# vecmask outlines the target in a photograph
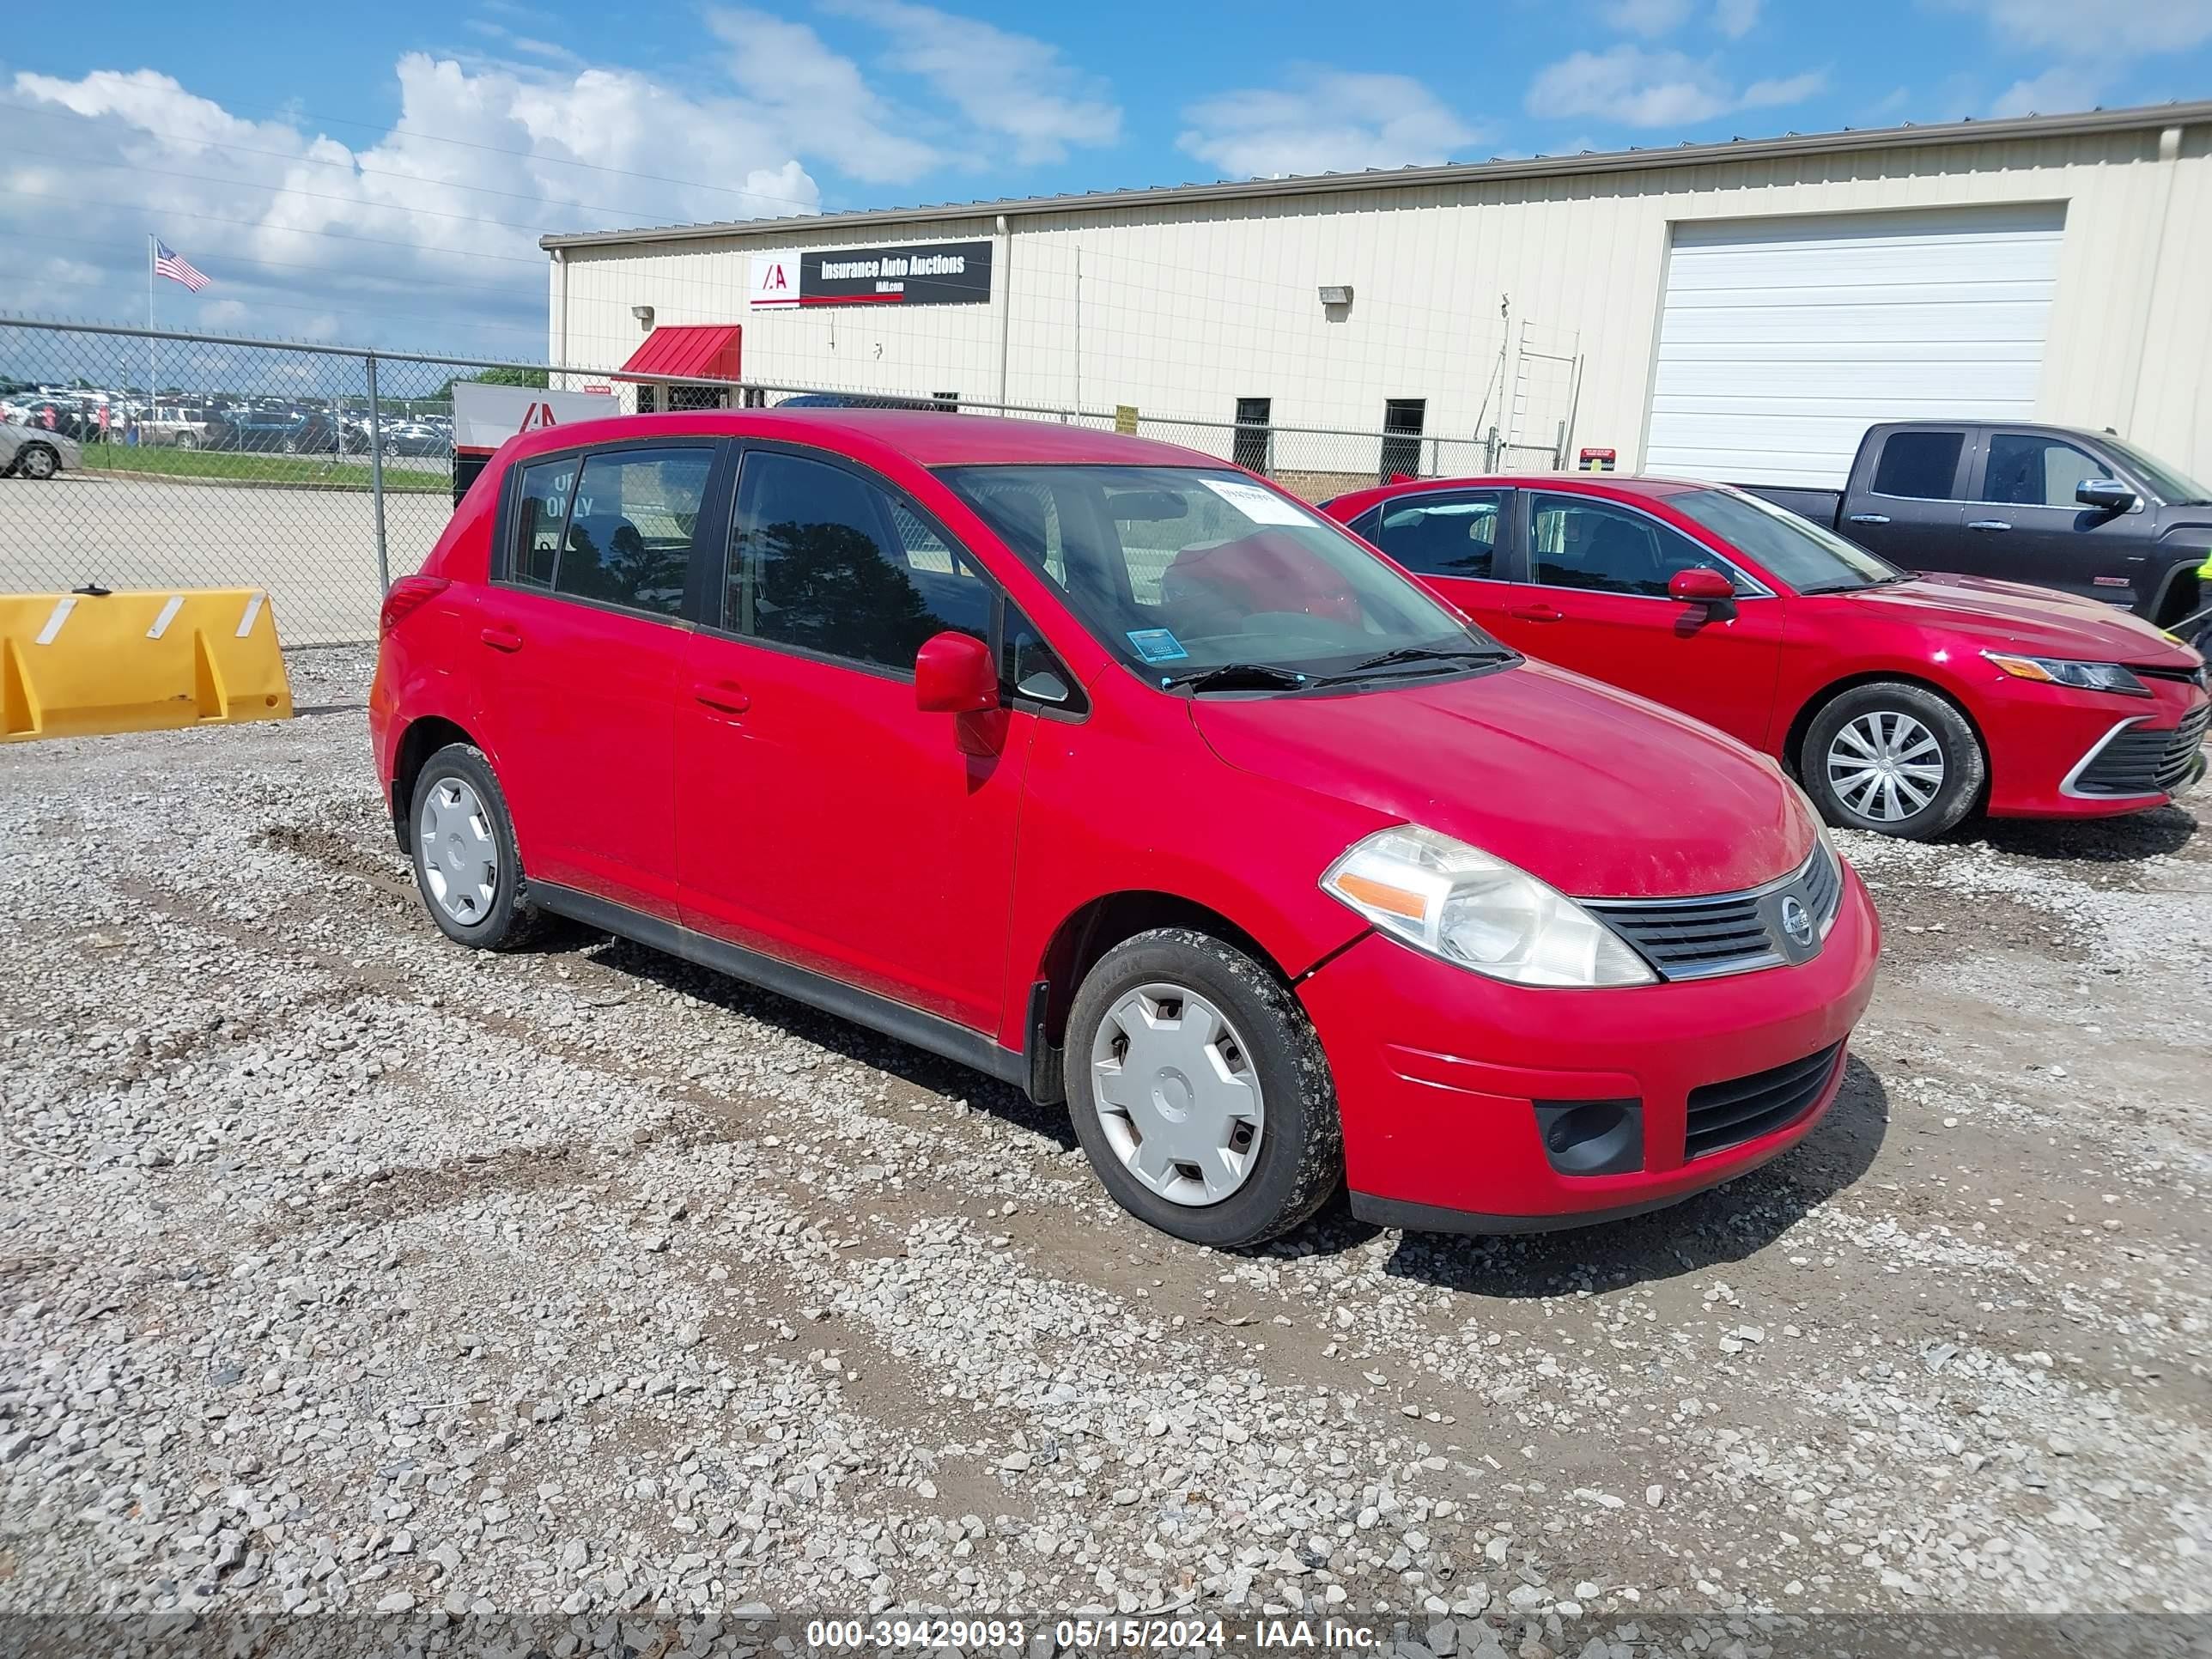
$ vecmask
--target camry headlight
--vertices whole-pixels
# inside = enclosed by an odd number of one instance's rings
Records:
[[[1528,873],[1467,843],[1421,826],[1407,824],[1376,832],[1355,844],[1322,877],[1322,887],[1379,928],[1422,950],[1488,976],[1524,985],[1592,988],[1650,984],[1657,977],[1626,943],[1582,906]]]
[[[2131,670],[2117,663],[2042,658],[1984,651],[1983,656],[2010,676],[2081,689],[2140,696],[2151,695]]]

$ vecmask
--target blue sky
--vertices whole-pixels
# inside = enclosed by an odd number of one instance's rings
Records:
[[[155,229],[216,280],[201,295],[163,284],[161,321],[227,331],[532,357],[544,350],[542,233],[1747,137],[2212,96],[2212,0],[2094,7],[2075,0],[1478,0],[1191,4],[1181,0],[1058,8],[987,0],[750,0],[625,8],[538,0],[385,0],[374,6],[229,5],[219,10],[124,1],[79,14],[98,27],[13,31],[0,39],[0,309],[136,321],[144,318],[144,234]]]

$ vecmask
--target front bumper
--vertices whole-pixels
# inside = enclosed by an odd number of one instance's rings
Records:
[[[1840,910],[1820,954],[1805,963],[1723,977],[1614,990],[1529,989],[1492,981],[1379,935],[1369,935],[1324,964],[1298,987],[1336,1078],[1353,1212],[1377,1221],[1426,1231],[1523,1231],[1586,1224],[1673,1203],[1761,1164],[1803,1139],[1837,1096],[1844,1070],[1843,1043],[1872,995],[1880,926],[1862,882],[1848,871]],[[1722,1150],[1688,1157],[1692,1092],[1806,1062],[1832,1047],[1834,1057],[1808,1078],[1808,1103],[1785,1121]],[[1545,1148],[1537,1103],[1632,1101],[1641,1107],[1642,1167],[1607,1174],[1562,1174]]]
[[[1999,817],[2097,817],[2147,810],[2186,793],[2204,773],[2201,753],[2171,788],[2125,787],[2140,768],[2112,767],[2115,741],[2139,745],[2154,733],[2170,738],[2196,720],[2208,704],[2206,691],[2181,681],[2150,679],[2148,699],[2081,691],[2008,678],[1988,693],[1986,705],[1976,712],[1990,755],[1990,815]]]

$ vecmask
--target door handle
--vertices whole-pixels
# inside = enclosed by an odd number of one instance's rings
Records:
[[[484,628],[480,635],[483,642],[492,648],[510,653],[520,650],[525,643],[524,636],[517,630],[503,626],[496,625]]]
[[[1564,613],[1548,605],[1534,605],[1522,607],[1510,608],[1507,613],[1511,618],[1534,623],[1550,623],[1564,620]]]
[[[1849,515],[1849,522],[1863,525],[1887,525],[1892,521],[1887,514],[1874,513],[1859,513]]]
[[[1983,520],[1968,522],[1966,527],[1971,530],[1987,532],[2008,532],[2012,527],[2009,522],[1997,520]]]
[[[706,707],[723,714],[739,714],[750,708],[750,696],[734,681],[697,682],[693,689],[695,699]]]

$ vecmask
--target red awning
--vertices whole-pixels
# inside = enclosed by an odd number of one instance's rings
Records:
[[[641,378],[702,380],[735,380],[740,377],[740,326],[734,325],[656,326],[628,360],[617,378]]]

